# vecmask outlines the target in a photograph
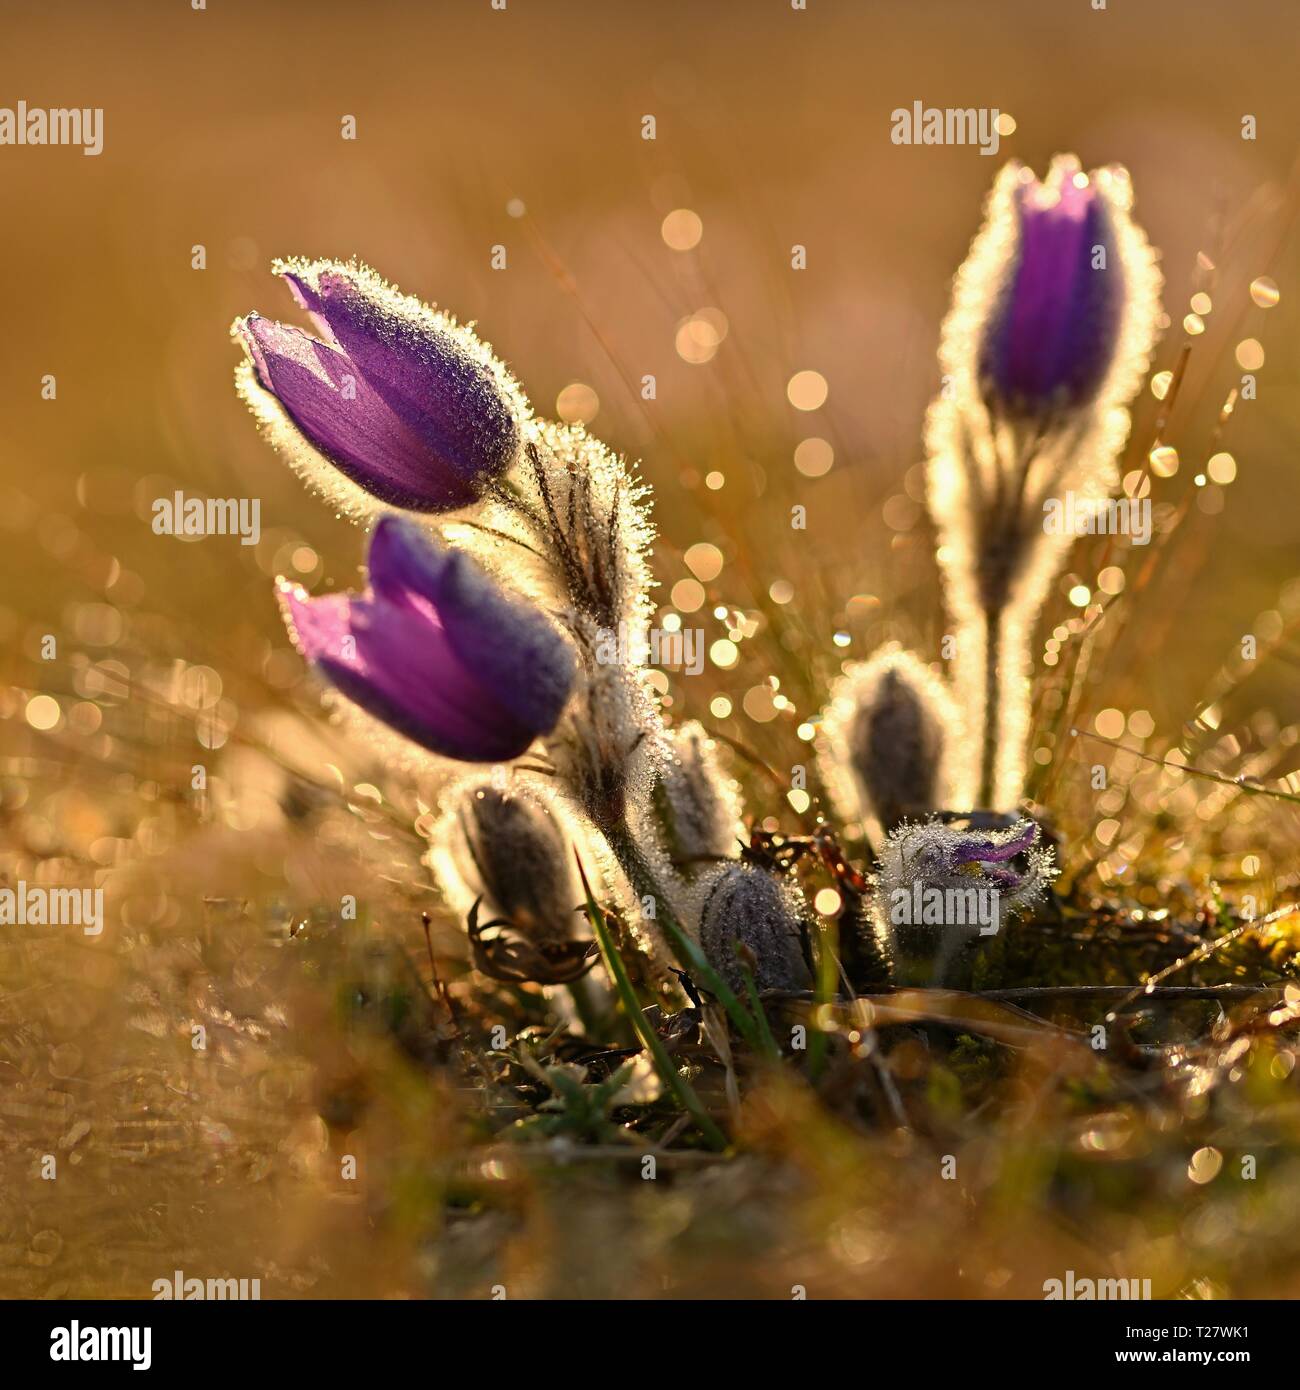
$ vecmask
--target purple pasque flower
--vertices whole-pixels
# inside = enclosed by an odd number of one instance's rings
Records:
[[[449,317],[393,290],[365,266],[295,260],[274,265],[322,336],[252,314],[235,322],[233,333],[249,355],[256,385],[273,397],[299,436],[352,481],[385,503],[422,512],[444,512],[471,504],[512,465],[519,448],[523,399],[504,368],[472,333]]]
[[[1112,203],[1096,174],[1085,174],[1073,157],[1058,157],[1042,183],[1027,169],[1019,170],[1011,197],[1015,226],[1012,250],[979,339],[978,374],[982,392],[1011,414],[1034,415],[1085,404],[1097,394],[1113,362],[1123,326],[1126,289],[1116,218],[1127,214]]]
[[[914,881],[957,888],[978,881],[996,885],[1018,902],[1029,902],[1054,874],[1050,850],[1034,849],[1041,832],[1033,820],[1023,819],[1002,830],[976,831],[934,819],[919,823],[904,823],[889,836],[881,855],[881,868],[893,887]],[[1012,864],[1019,856],[1025,856],[1023,872]]]
[[[1003,865],[1031,847],[1037,839],[1038,827],[1034,822],[1026,820],[1005,830],[991,835],[961,834],[951,840],[947,854],[951,867],[956,868],[970,864],[978,864],[982,866]]]
[[[1008,920],[1029,910],[1044,897],[1057,872],[1052,850],[1040,844],[1040,826],[1025,818],[1004,829],[975,831],[968,826],[946,823],[936,818],[919,823],[905,822],[893,829],[883,844],[873,882],[875,916],[879,928],[890,936],[899,979],[905,983],[943,983],[948,969],[977,938],[996,934]]]
[[[568,699],[575,671],[571,645],[539,610],[502,592],[469,556],[435,542],[414,522],[391,515],[381,518],[370,540],[367,592],[309,597],[301,587],[279,581],[285,617],[298,649],[350,700],[423,747],[448,757],[468,762],[499,762],[518,756],[539,736],[553,729]]]

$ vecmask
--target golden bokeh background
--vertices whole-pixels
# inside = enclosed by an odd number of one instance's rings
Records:
[[[176,4],[10,6],[0,72],[7,101],[104,107],[105,152],[3,148],[4,290],[10,328],[0,346],[4,478],[44,516],[61,512],[113,539],[109,548],[206,626],[221,621],[208,587],[219,582],[229,617],[275,629],[265,575],[228,547],[202,560],[204,583],[187,582],[195,556],[140,532],[130,489],[153,477],[214,496],[261,496],[264,527],[311,535],[336,582],[347,582],[355,547],[256,438],[231,389],[230,320],[251,309],[294,320],[288,296],[267,270],[277,254],[360,255],[397,284],[477,321],[543,411],[574,381],[593,387],[601,407],[592,428],[648,465],[667,537],[663,579],[682,573],[676,554],[709,533],[708,510],[751,512],[755,477],[795,480],[794,449],[809,434],[833,443],[835,465],[800,490],[843,592],[888,592],[880,564],[881,510],[920,456],[920,417],[935,388],[934,350],[951,274],[962,258],[994,170],[1009,156],[1043,170],[1053,151],[1076,150],[1087,165],[1120,160],[1133,171],[1139,219],[1162,254],[1172,326],[1156,366],[1172,366],[1202,252],[1216,260],[1206,332],[1197,342],[1177,429],[1187,441],[1181,483],[1204,463],[1195,454],[1238,371],[1231,355],[1241,337],[1259,337],[1267,353],[1257,401],[1237,412],[1229,444],[1240,469],[1217,524],[1213,570],[1185,601],[1197,615],[1195,639],[1163,654],[1184,681],[1205,675],[1251,615],[1272,605],[1296,540],[1296,327],[1293,165],[1300,98],[1283,61],[1292,21],[1284,2],[1002,3],[743,3],[600,6],[570,0],[436,3],[272,5],[216,0],[201,12]],[[971,148],[893,146],[889,113],[914,102],[998,107],[1017,124],[993,159]],[[9,591],[23,590],[48,552],[24,505],[10,505]],[[704,308],[723,313],[727,336],[710,363],[688,364],[676,350],[679,324]],[[808,416],[789,405],[785,383],[798,370],[820,371],[830,387],[825,406]],[[696,212],[704,230],[695,251],[671,251],[660,227],[679,208]],[[1283,287],[1275,310],[1252,309],[1246,286],[1263,273]],[[904,587],[926,582],[924,526]],[[731,479],[719,497],[697,481],[715,467]],[[57,603],[58,564],[34,587]],[[642,374],[657,376],[657,402],[639,400]],[[45,372],[58,377],[57,403],[39,397]],[[794,244],[807,247],[807,270],[789,269]],[[641,140],[642,115],[656,115],[657,140]],[[490,269],[492,246],[506,247],[508,269]],[[1257,117],[1258,139],[1240,138],[1245,113]],[[77,515],[76,481],[85,475],[88,509]],[[206,247],[207,270],[191,270],[193,245]],[[357,140],[341,139],[343,116],[356,117]]]
[[[834,1293],[1035,1296],[1043,1274],[1083,1266],[1102,1240],[1170,1292],[1197,1275],[1175,1219],[1062,1233],[1034,1207],[1033,1125],[1068,1121],[1043,1101],[1051,1066],[1020,1083],[1041,1110],[1001,1135],[1025,1165],[990,1166],[978,1209],[943,1190],[921,1203],[898,1151],[864,1147],[780,1085],[756,1098],[742,1124],[755,1157],[655,1197],[465,1154],[461,1100],[334,1024],[329,984],[313,993],[269,931],[352,888],[343,831],[317,832],[262,764],[234,758],[229,738],[318,705],[280,626],[270,580],[284,570],[316,588],[354,583],[362,541],[260,441],[233,389],[232,319],[250,310],[298,321],[269,264],[276,255],[360,256],[401,287],[476,321],[543,413],[571,412],[643,465],[657,496],[660,597],[721,641],[714,605],[788,613],[781,708],[763,683],[776,662],[765,629],[669,698],[789,762],[802,746],[794,732],[839,661],[898,635],[931,649],[942,627],[930,532],[918,502],[922,414],[935,389],[938,324],[996,168],[1013,156],[1042,171],[1057,150],[1130,167],[1139,221],[1162,254],[1170,325],[1154,366],[1174,366],[1194,292],[1210,296],[1169,437],[1179,455],[1154,495],[1192,516],[1168,574],[1137,618],[1106,705],[1173,740],[1245,633],[1300,608],[1300,417],[1295,164],[1300,115],[1291,0],[1000,0],[810,0],[803,11],[782,0],[549,0],[301,3],[55,0],[5,5],[0,104],[103,107],[105,151],[0,147],[0,821],[6,874],[42,860],[111,867],[113,930],[96,944],[64,937],[0,941],[0,1189],[26,1194],[0,1214],[0,1291],[145,1295],[173,1270],[263,1277],[265,1294],[484,1293],[496,1279],[544,1295],[787,1293],[792,1276]],[[381,858],[414,816],[368,753],[344,748],[324,726],[285,735],[283,756],[337,767],[358,833]],[[149,530],[150,503],[174,491],[261,499],[262,543],[176,541]],[[1015,119],[999,150],[892,145],[890,112],[914,103],[998,108]],[[1276,1293],[1287,1278],[1245,1257],[1259,1230],[1300,1230],[1294,1166],[1248,1223],[1202,1230],[1231,1288]],[[173,717],[115,691],[114,662],[196,716],[223,768],[218,796],[181,807],[196,743]],[[1240,403],[1225,437],[1236,477],[1196,486],[1245,339],[1263,345],[1257,400]],[[1294,650],[1289,642],[1232,699],[1300,718]],[[318,983],[397,970],[383,948],[325,939],[310,960]],[[412,923],[429,890],[390,870],[367,915]],[[368,1121],[350,1140],[375,1175],[361,1196],[338,1185],[334,1160],[364,1099]],[[1140,467],[1160,406],[1143,392],[1128,467]],[[1081,558],[1063,579],[1055,622],[1096,578]],[[1120,1146],[1104,1126],[1081,1136],[1069,1162]],[[43,1188],[33,1167],[46,1150],[62,1155],[64,1177]],[[212,1030],[210,1062],[191,1055],[192,1020]],[[1154,1177],[1132,1200],[1183,1200]],[[1273,308],[1249,296],[1260,275],[1281,289]],[[791,537],[792,504],[808,506],[808,532]],[[42,662],[45,635],[57,634],[63,659]]]

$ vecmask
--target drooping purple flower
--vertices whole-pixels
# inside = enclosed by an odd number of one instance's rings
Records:
[[[575,671],[570,644],[537,609],[503,593],[466,554],[437,545],[414,522],[386,515],[374,530],[369,551],[369,587],[365,593],[309,597],[301,587],[279,581],[285,616],[298,648],[347,698],[425,748],[464,762],[499,762],[519,756],[536,737],[553,729],[567,701]]]
[[[1113,210],[1094,177],[1083,173],[1073,159],[1057,159],[1046,181],[1040,183],[1029,170],[1021,170],[1013,194],[1014,247],[980,339],[978,371],[982,391],[1012,413],[1033,415],[1084,404],[1096,395],[1114,359],[1124,317],[1125,280]]]
[[[235,323],[234,332],[250,357],[257,385],[273,395],[299,434],[322,456],[368,493],[392,505],[424,512],[444,512],[470,504],[513,463],[519,445],[522,398],[484,344],[449,317],[391,289],[369,269],[333,262],[294,261],[275,265],[322,337],[251,314]]]

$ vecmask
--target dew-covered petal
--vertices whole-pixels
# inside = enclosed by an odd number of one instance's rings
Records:
[[[503,592],[467,554],[439,546],[413,523],[402,518],[384,517],[375,529],[369,557],[370,581],[376,592],[393,603],[408,606],[432,605],[453,649],[519,721],[545,733],[554,726],[568,698],[575,674],[572,647],[538,609]]]
[[[375,527],[369,554],[370,589],[363,595],[331,595],[312,599],[294,585],[280,586],[286,615],[300,650],[349,698],[422,746],[451,757],[471,761],[502,761],[519,755],[537,736],[553,729],[569,696],[575,664],[569,643],[537,609],[503,594],[467,555],[442,546],[406,517],[387,516]]]
[[[972,863],[995,863],[1008,861],[1029,848],[1036,840],[1037,828],[1032,821],[1026,821],[1013,828],[1009,838],[998,837],[964,836],[955,842],[951,850],[951,861],[954,866]]]
[[[538,730],[522,723],[457,656],[435,618],[366,597],[330,595],[312,599],[295,586],[282,586],[282,599],[300,651],[349,699],[402,734],[431,751],[463,761],[496,762],[519,756],[533,740]]]
[[[425,441],[397,416],[342,349],[320,341],[301,330],[250,313],[236,328],[252,359],[261,385],[272,393],[307,441],[347,476],[371,494],[392,505],[419,510],[447,510],[470,504],[478,494],[472,484],[431,457]]]
[[[1105,200],[1092,181],[1078,182],[1068,165],[1044,185],[1030,179],[1016,191],[1017,236],[1015,253],[982,343],[980,373],[987,386],[1008,404],[1034,409],[1082,403],[1097,391],[1111,364],[1118,343],[1124,304],[1124,283],[1114,228]]]
[[[368,272],[352,271],[332,263],[286,267],[281,273],[322,332],[341,347],[370,385],[443,467],[478,488],[510,466],[519,446],[519,424],[491,369],[458,333],[438,327],[433,316],[407,309],[403,299]]]

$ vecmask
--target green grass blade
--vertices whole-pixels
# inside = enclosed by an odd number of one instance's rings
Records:
[[[597,939],[605,967],[613,982],[623,1008],[642,1043],[650,1054],[660,1077],[684,1109],[689,1113],[709,1145],[719,1151],[727,1149],[727,1140],[699,1099],[694,1090],[678,1070],[643,1012],[625,967],[610,935],[603,913],[595,901],[582,863],[578,857],[578,867],[585,893],[587,912]]]
[[[763,1051],[762,1039],[757,1023],[727,984],[712,968],[700,947],[683,930],[673,914],[670,902],[657,883],[653,873],[632,836],[623,827],[606,831],[606,838],[638,895],[649,895],[657,905],[656,923],[668,937],[679,964],[698,983],[715,995],[747,1043],[756,1051]]]
[[[770,1028],[766,1014],[760,999],[752,971],[746,966],[742,964],[740,968],[745,985],[748,999],[759,1028],[763,1053],[768,1060],[780,1061],[780,1051]]]

